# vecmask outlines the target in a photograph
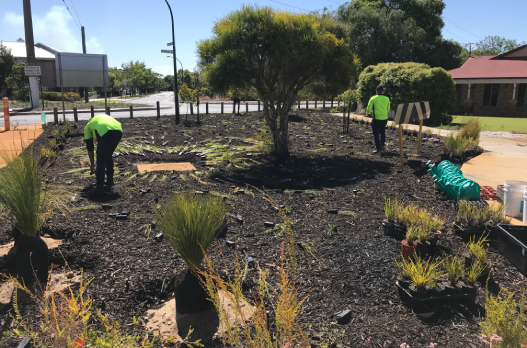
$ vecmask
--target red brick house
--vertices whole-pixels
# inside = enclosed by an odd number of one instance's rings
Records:
[[[457,96],[457,114],[483,116],[520,117],[527,117],[527,44],[500,55],[470,57],[461,67],[450,71],[456,84]]]

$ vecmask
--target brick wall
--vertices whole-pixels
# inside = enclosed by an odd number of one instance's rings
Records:
[[[483,106],[483,99],[485,84],[476,84],[471,85],[471,99],[473,103],[473,115],[478,116],[512,117],[527,117],[527,107],[516,107],[516,101],[512,102],[513,84],[500,84],[498,94],[497,106],[494,107],[490,106]],[[456,87],[458,95],[458,113],[464,114],[463,109],[463,101],[467,99],[468,85],[457,85]],[[515,98],[517,101],[517,94]]]

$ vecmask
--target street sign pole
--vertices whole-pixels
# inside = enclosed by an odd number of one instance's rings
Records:
[[[83,25],[81,28],[82,39],[82,43],[83,53],[86,54],[86,50],[85,33],[85,29]],[[89,102],[88,89],[87,87],[84,87],[84,95],[85,103],[87,103]]]
[[[177,81],[177,74],[176,55],[175,36],[174,27],[174,23],[173,14],[170,6],[168,2],[168,0],[165,0],[170,12],[172,25],[172,42],[174,45],[173,61],[174,75],[175,100],[176,123],[177,126],[180,122],[179,103]]]

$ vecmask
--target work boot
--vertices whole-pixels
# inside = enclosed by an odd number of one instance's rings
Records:
[[[379,150],[380,153],[382,153],[386,152],[385,146],[383,144]]]
[[[372,151],[373,154],[377,154],[380,152],[376,149]]]
[[[92,190],[87,192],[87,196],[91,197],[95,197],[100,195],[104,193],[104,186],[97,186],[96,188]]]

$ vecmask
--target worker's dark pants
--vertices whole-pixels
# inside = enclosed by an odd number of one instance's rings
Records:
[[[387,123],[388,120],[381,120],[373,119],[372,124],[372,129],[375,141],[376,149],[378,150],[383,146],[385,145],[385,131]]]
[[[110,130],[103,136],[98,139],[97,151],[96,166],[96,173],[97,187],[104,187],[105,170],[106,168],[107,184],[113,185],[114,164],[112,156],[116,148],[122,137],[122,132],[118,130]]]

